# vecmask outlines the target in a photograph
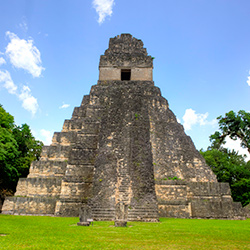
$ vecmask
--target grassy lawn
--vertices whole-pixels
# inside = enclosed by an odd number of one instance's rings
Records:
[[[94,226],[87,227],[77,226],[78,218],[43,217],[29,216],[18,216],[0,215],[0,249],[65,249],[231,249],[250,249],[250,220],[241,221],[219,220],[175,219],[162,218],[160,223],[129,222],[127,228],[117,228],[113,226],[115,222],[94,222]]]

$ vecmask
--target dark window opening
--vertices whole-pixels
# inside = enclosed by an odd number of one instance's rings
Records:
[[[129,81],[131,78],[131,69],[121,69],[121,80],[124,81]]]

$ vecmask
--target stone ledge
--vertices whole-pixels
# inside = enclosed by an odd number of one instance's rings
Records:
[[[127,87],[136,86],[134,87],[143,86],[154,86],[154,82],[152,81],[128,81],[112,80],[98,80],[98,85],[105,87],[104,86],[120,87],[124,87],[129,86]]]
[[[165,201],[163,200],[158,200],[158,205],[188,205],[189,203],[189,201],[187,200],[168,200],[170,201],[166,200]]]
[[[188,182],[184,180],[155,180],[155,184],[158,185],[184,185],[186,186]]]

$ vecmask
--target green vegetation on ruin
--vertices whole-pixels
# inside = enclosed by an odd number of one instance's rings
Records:
[[[94,226],[87,227],[77,226],[78,218],[41,217],[31,216],[20,216],[0,215],[0,248],[3,249],[57,249],[152,249],[250,249],[250,219],[237,221],[227,220],[177,219],[162,218],[160,223],[129,222],[127,228],[117,228],[113,226],[115,222],[94,222]]]

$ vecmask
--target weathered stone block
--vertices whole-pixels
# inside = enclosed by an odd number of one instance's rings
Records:
[[[78,226],[89,226],[90,224],[90,220],[92,220],[92,211],[90,206],[86,204],[82,204],[79,210],[79,216],[80,222],[77,223]]]
[[[59,145],[52,145],[50,146],[44,146],[42,150],[41,156],[41,160],[59,160],[63,161],[64,160],[68,160],[69,154],[71,150],[71,148],[69,145],[65,146]]]
[[[74,179],[72,183],[68,180],[66,181],[62,181],[62,183],[60,193],[60,199],[77,199],[82,200],[80,199],[90,198],[92,195],[92,183],[76,182]]]
[[[74,131],[70,131],[68,132],[55,132],[52,140],[52,145],[57,145],[59,144],[63,146],[67,146],[72,145],[70,144],[76,141],[77,133]]]
[[[88,95],[84,95],[83,99],[82,100],[81,106],[85,106],[84,107],[88,105],[90,100],[90,96]]]
[[[67,169],[65,175],[65,180],[74,180],[87,183],[92,183],[93,179],[93,175],[94,167],[93,165],[67,165]]]
[[[54,213],[56,216],[71,217],[78,217],[79,215],[79,209],[82,204],[82,201],[78,199],[77,200],[65,199],[59,199],[61,200],[57,201],[55,211],[54,209]]]
[[[6,197],[4,201],[4,203],[2,209],[2,213],[5,214],[12,214],[14,213],[15,205],[15,197]]]
[[[29,172],[28,178],[41,177],[56,177],[56,176],[60,177],[64,176],[67,164],[67,160],[63,161],[36,161],[32,162],[30,169],[30,174]]]
[[[97,149],[98,143],[98,139],[99,139],[97,135],[91,135],[87,134],[87,135],[83,133],[79,133],[75,141],[77,142],[75,142],[75,146],[76,148],[91,149]]]
[[[84,165],[82,164],[90,165],[94,164],[96,155],[96,150],[94,149],[89,149],[73,148],[70,154],[69,163],[72,165]]]

